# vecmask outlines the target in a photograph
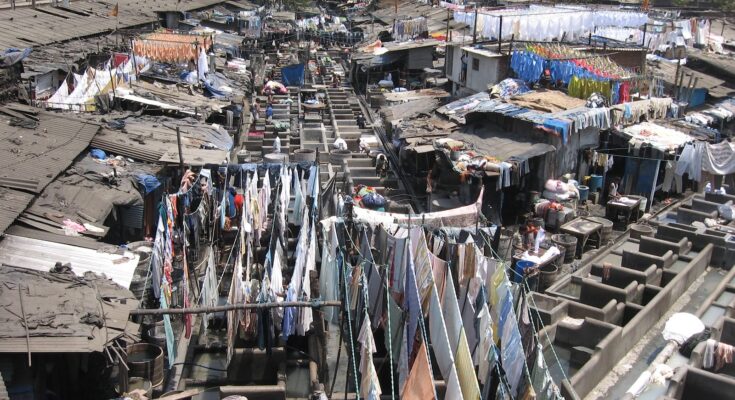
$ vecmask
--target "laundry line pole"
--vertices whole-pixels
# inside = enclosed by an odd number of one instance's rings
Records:
[[[302,301],[280,302],[231,304],[227,305],[210,307],[180,308],[156,309],[138,309],[130,311],[130,315],[175,315],[196,314],[213,313],[237,310],[252,309],[266,309],[282,307],[295,307],[299,308],[310,307],[314,308],[327,307],[339,307],[342,305],[341,301],[331,300],[333,301]]]

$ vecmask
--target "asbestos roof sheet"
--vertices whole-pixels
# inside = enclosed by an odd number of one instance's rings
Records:
[[[27,207],[34,198],[32,194],[4,188],[0,188],[0,236]]]
[[[76,276],[72,273],[59,273],[39,272],[2,264],[0,268],[0,300],[4,306],[0,308],[0,353],[86,353],[103,351],[108,342],[124,333],[135,334],[139,328],[137,324],[128,321],[130,311],[138,307],[139,302],[134,299],[131,292],[100,276],[89,275],[82,277]],[[27,325],[20,322],[21,318],[27,319]]]
[[[13,117],[0,113],[0,187],[18,189],[38,194],[57,176],[67,168],[73,161],[88,145],[99,129],[98,125],[69,117],[46,112],[40,112],[24,121],[32,124],[34,118],[38,120],[36,128],[27,128],[10,124],[19,117]]]
[[[80,276],[89,271],[107,276],[115,283],[126,288],[130,287],[139,258],[137,253],[119,250],[116,246],[109,246],[105,249],[95,250],[41,240],[10,235],[6,236],[0,243],[0,264],[10,265],[22,268],[39,271],[47,271],[53,267],[56,262],[71,263],[72,271]]]

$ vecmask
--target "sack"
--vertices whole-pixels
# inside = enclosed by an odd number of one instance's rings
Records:
[[[375,193],[369,193],[362,198],[362,202],[364,206],[371,209],[375,209],[379,208],[384,207],[386,203],[384,198],[382,195]]]
[[[701,342],[705,341],[710,338],[711,334],[711,330],[709,328],[705,328],[702,332],[695,334],[689,338],[681,345],[679,349],[679,353],[687,357],[690,357],[694,348]]]

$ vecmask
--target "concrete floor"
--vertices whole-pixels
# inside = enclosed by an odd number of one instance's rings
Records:
[[[336,379],[334,387],[334,392],[344,392],[348,369],[352,369],[351,365],[348,366],[349,338],[343,338],[342,345],[342,349],[338,363],[337,357],[339,349],[339,329],[337,325],[329,324],[329,331],[327,341],[327,363],[330,375],[326,389],[328,395],[336,372]],[[353,332],[353,335],[357,335],[357,332]],[[353,375],[350,373],[351,380]]]
[[[708,268],[704,275],[700,276],[659,321],[654,326],[612,370],[585,399],[589,400],[621,398],[640,375],[656,357],[666,344],[661,334],[663,327],[670,316],[677,312],[695,312],[706,298],[720,282],[725,274],[724,270]],[[666,387],[652,385],[647,392],[637,398],[641,399],[656,399],[665,392]],[[688,363],[688,358],[682,356],[677,351],[667,364],[673,368]]]

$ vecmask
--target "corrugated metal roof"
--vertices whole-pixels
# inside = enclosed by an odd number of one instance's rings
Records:
[[[17,8],[13,10],[3,10],[0,20],[0,48],[17,47],[28,47],[51,44],[112,31],[118,28],[126,28],[156,22],[158,18],[156,12],[165,11],[190,11],[222,3],[222,0],[126,0],[120,1],[110,0],[106,1],[72,3],[67,7],[45,5],[35,8]],[[115,4],[119,4],[118,17],[108,16]]]
[[[33,129],[11,126],[12,117],[5,115],[0,116],[0,182],[0,186],[36,193],[40,193],[53,179],[66,169],[81,152],[86,148],[99,129],[99,126],[89,122],[46,112],[40,112],[34,117],[38,119],[38,126]]]
[[[124,132],[103,128],[91,142],[92,147],[98,148],[110,153],[150,163],[157,163],[168,151],[174,151],[178,158],[177,146],[176,127],[179,127],[185,155],[191,154],[192,159],[199,154],[193,154],[202,147],[214,145],[220,150],[229,151],[232,147],[232,139],[227,131],[222,128],[190,119],[176,119],[165,117],[140,116],[134,119],[127,118]]]
[[[135,269],[138,263],[139,257],[136,253],[122,250],[120,254],[84,248],[46,241],[10,235],[6,236],[0,243],[0,264],[4,264],[37,271],[48,271],[58,262],[71,264],[72,271],[79,276],[89,271],[99,274],[103,274],[119,285],[128,288],[132,281]],[[108,246],[107,249],[118,249],[114,246]]]
[[[0,188],[0,234],[2,234],[27,207],[33,199],[33,195],[23,192],[4,188]]]
[[[213,164],[218,165],[223,163],[226,159],[228,155],[228,151],[204,149],[185,148],[183,149],[184,159],[184,165],[201,166],[208,164]],[[178,149],[168,151],[161,157],[159,161],[164,163],[175,164],[179,164],[179,154]]]
[[[5,234],[45,241],[50,241],[63,244],[95,250],[101,249],[109,246],[109,244],[103,243],[91,238],[84,236],[69,236],[56,234],[33,228],[26,227],[16,223],[6,229]]]

